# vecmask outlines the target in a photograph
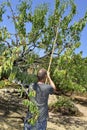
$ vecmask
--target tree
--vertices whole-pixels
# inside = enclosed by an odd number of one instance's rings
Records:
[[[8,2],[2,2],[0,6],[0,22],[3,23],[3,17],[7,10],[10,10],[11,14],[7,14],[8,20],[12,20],[14,27],[15,31],[11,33],[6,27],[1,26],[0,29],[0,40],[1,44],[0,49],[1,49],[3,45],[6,49],[4,49],[2,55],[1,53],[0,58],[2,62],[2,64],[0,64],[0,75],[2,78],[2,73],[10,71],[9,72],[10,79],[12,79],[16,78],[17,74],[18,71],[22,73],[26,72],[29,67],[34,66],[34,68],[38,69],[38,67],[45,66],[46,69],[49,64],[50,56],[51,56],[53,48],[54,47],[53,55],[54,61],[53,59],[51,71],[53,73],[55,82],[57,86],[66,90],[72,90],[76,88],[77,88],[78,91],[78,86],[79,86],[76,82],[74,78],[75,78],[72,70],[77,71],[73,69],[73,63],[72,59],[74,55],[75,51],[75,49],[79,47],[81,43],[80,42],[80,34],[87,22],[87,11],[85,14],[83,18],[73,24],[71,22],[77,10],[73,0],[66,0],[68,1],[60,0],[55,0],[55,5],[54,10],[50,15],[49,9],[49,5],[46,3],[38,5],[34,10],[33,12],[32,9],[32,1],[28,0],[24,0],[18,1],[19,2],[15,5],[15,9],[13,9],[12,4],[13,3],[8,0],[6,1]],[[43,56],[39,56],[36,52],[35,50],[39,50],[39,49],[44,51]],[[68,15],[66,15],[65,11],[68,11]],[[16,72],[14,75],[14,70],[18,70]],[[69,12],[67,9],[68,7],[70,10]],[[54,64],[55,60],[56,58],[56,64],[55,62]],[[56,37],[56,41],[55,42],[55,37]],[[36,70],[33,72],[36,73]],[[22,81],[25,78],[23,77]],[[27,29],[29,26],[29,30]],[[13,78],[10,77],[13,76]]]

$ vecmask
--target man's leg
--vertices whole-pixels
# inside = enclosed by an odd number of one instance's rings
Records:
[[[38,121],[36,127],[37,125],[37,130],[46,130],[47,126],[47,120],[45,120],[41,122]]]
[[[25,124],[24,122],[24,130],[40,130],[36,128],[36,125],[32,126],[30,125],[26,122]]]
[[[24,124],[24,130],[30,130],[30,127],[27,122],[25,123]]]

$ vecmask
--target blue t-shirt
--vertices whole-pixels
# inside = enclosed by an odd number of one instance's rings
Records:
[[[46,120],[48,116],[48,102],[49,94],[53,94],[53,90],[52,86],[42,83],[44,84],[42,84],[34,83],[36,84],[32,84],[33,89],[36,91],[35,101],[39,111],[39,116],[38,120],[41,121]]]

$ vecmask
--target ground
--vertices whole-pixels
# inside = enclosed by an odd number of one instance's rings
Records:
[[[26,110],[28,110],[24,107],[23,106],[21,99],[22,99],[18,93],[16,89],[0,89],[0,130],[23,130],[23,121],[26,114]],[[49,117],[47,126],[47,130],[87,130],[87,102],[84,103],[86,104],[79,103],[79,104],[77,103],[75,104],[78,108],[83,114],[84,115],[79,117],[71,116],[64,116],[59,113],[54,113],[49,111]],[[51,96],[50,96],[49,100],[49,104],[55,101],[56,101],[56,97],[53,95]]]

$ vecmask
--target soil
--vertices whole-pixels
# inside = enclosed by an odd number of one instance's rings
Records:
[[[24,123],[23,125],[24,118],[26,114],[27,109],[23,106],[22,101],[22,99],[19,94],[17,90],[16,89],[12,89],[10,88],[8,89],[0,89],[0,130],[23,130],[23,127]],[[77,116],[79,117],[71,116],[64,116],[60,114],[62,113],[54,113],[49,111],[49,117],[47,126],[47,130],[87,130],[87,102],[80,102],[80,101],[76,103],[75,102],[76,107],[80,110],[79,111],[83,113],[83,116]],[[53,102],[53,104],[57,100],[55,95],[51,95],[49,99],[49,104]],[[87,99],[85,100],[86,101],[87,101]]]

